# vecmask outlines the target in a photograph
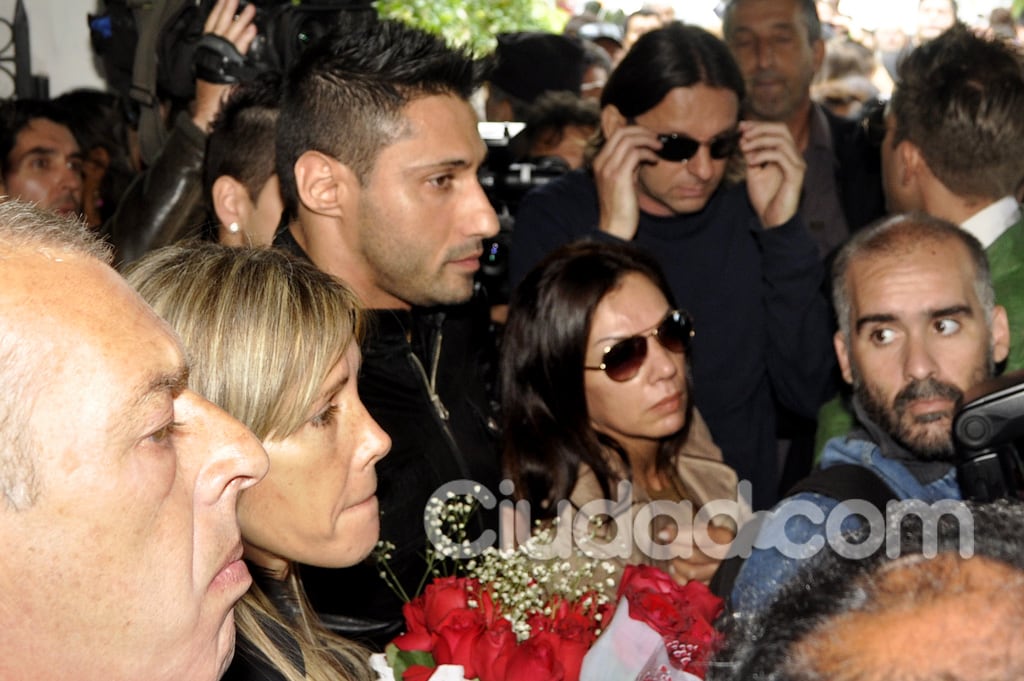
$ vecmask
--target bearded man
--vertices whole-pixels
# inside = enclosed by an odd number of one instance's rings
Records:
[[[1006,310],[996,305],[987,258],[979,240],[950,222],[922,214],[900,214],[858,232],[840,251],[833,269],[833,297],[839,329],[833,340],[843,379],[852,385],[857,424],[849,434],[827,441],[819,466],[825,470],[842,465],[846,479],[863,478],[861,468],[873,475],[864,487],[880,487],[892,499],[917,499],[929,504],[962,497],[956,476],[952,421],[966,391],[994,374],[995,364],[1007,358],[1010,338]],[[785,498],[770,514],[763,515],[750,556],[740,570],[730,595],[734,612],[758,612],[794,576],[805,559],[865,522],[863,507],[798,484],[805,490]],[[848,499],[862,501],[876,496],[866,488],[863,494],[849,494]]]

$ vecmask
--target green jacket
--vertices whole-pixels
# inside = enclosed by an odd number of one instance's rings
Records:
[[[1006,308],[1011,336],[1009,353],[1004,371],[1024,370],[1024,216],[986,249],[997,303]],[[820,453],[828,439],[847,434],[854,427],[854,417],[846,399],[840,395],[822,406],[818,414],[818,422],[815,441],[815,452]]]

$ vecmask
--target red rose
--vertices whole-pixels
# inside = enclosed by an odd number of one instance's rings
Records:
[[[406,625],[406,632],[393,640],[394,644],[401,650],[431,651],[434,645],[434,635],[427,629],[423,609],[423,598],[421,597],[403,604],[403,613]]]
[[[701,582],[691,581],[681,588],[682,594],[690,610],[709,622],[713,622],[723,610],[723,600],[710,591],[708,587]]]
[[[396,637],[393,642],[400,650],[411,651],[422,651],[431,652],[436,644],[436,636],[424,630],[422,631],[409,631]]]
[[[681,615],[681,602],[670,594],[643,592],[636,592],[627,597],[630,616],[634,619],[645,622],[661,635],[675,637],[685,626],[685,620]]]
[[[419,597],[411,601],[404,603],[402,607],[403,614],[408,630],[426,631],[426,626],[425,615],[423,609],[423,598]]]
[[[499,607],[495,602],[490,589],[480,586],[477,591],[476,596],[477,609],[482,613],[485,622],[489,628],[496,620],[505,619],[500,616]]]
[[[720,641],[720,633],[714,629],[710,623],[700,618],[694,618],[683,633],[675,638],[665,637],[669,660],[673,666],[701,677],[705,676],[707,663]]]
[[[426,627],[431,631],[437,631],[451,613],[468,607],[471,592],[479,591],[479,586],[476,580],[453,577],[438,577],[424,589],[423,595],[415,600],[422,600],[422,606]]]
[[[568,640],[578,642],[588,647],[596,640],[594,621],[590,617],[574,609],[570,609],[555,618],[552,630],[560,636]]]
[[[556,658],[561,664],[564,681],[578,681],[583,659],[590,645],[579,640],[575,640],[565,637],[554,631],[541,631],[529,639],[537,643],[547,644],[553,651]]]
[[[546,681],[565,681],[563,665],[559,662],[556,652],[547,641],[530,638],[523,642],[515,648],[509,658],[505,679],[507,681],[537,681],[542,679]]]
[[[504,681],[509,658],[517,646],[518,642],[509,622],[505,618],[498,617],[476,640],[473,655],[480,681]]]
[[[429,681],[430,678],[436,670],[435,668],[421,665],[412,665],[403,672],[402,681]]]
[[[437,641],[432,654],[437,664],[448,664],[463,665],[465,672],[465,677],[469,679],[478,677],[474,656],[477,639],[485,632],[483,617],[478,610],[467,608],[461,608],[448,614],[443,625],[436,632]]]
[[[672,593],[678,589],[678,585],[669,574],[658,568],[646,565],[626,565],[618,588],[617,599],[623,596],[628,596],[629,592],[643,591],[659,593]]]
[[[676,584],[669,575],[652,566],[627,566],[618,593],[627,600],[630,618],[646,623],[664,637],[672,666],[703,676],[707,660],[717,644],[719,635],[711,625],[722,609],[722,600],[716,596],[702,583],[692,581],[683,586]]]

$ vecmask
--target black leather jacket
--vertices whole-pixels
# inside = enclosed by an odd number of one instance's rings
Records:
[[[206,142],[206,135],[196,127],[187,114],[181,113],[178,117],[165,145],[153,163],[131,183],[121,199],[113,216],[101,226],[101,231],[115,247],[115,262],[118,267],[123,267],[142,257],[149,250],[170,244],[192,234],[198,233],[207,218],[202,196],[202,173]]]
[[[500,477],[499,438],[493,396],[496,356],[487,307],[473,302],[456,307],[404,310],[369,310],[369,331],[362,346],[363,358],[358,390],[370,413],[392,438],[392,450],[377,466],[382,538],[396,545],[389,563],[410,595],[414,595],[427,570],[423,555],[426,545],[423,518],[425,505],[432,492],[448,481],[463,479],[478,481],[497,496]],[[352,568],[324,569],[302,566],[301,573],[310,601],[329,627],[351,638],[380,646],[402,631],[401,601],[378,575],[379,569],[369,560]],[[487,527],[496,528],[497,511],[478,517],[469,537],[473,538]],[[277,244],[301,255],[305,255],[287,230],[278,237]]]

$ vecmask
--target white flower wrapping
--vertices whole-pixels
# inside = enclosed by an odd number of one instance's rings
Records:
[[[434,673],[429,677],[429,681],[472,681],[465,679],[464,670],[461,665],[441,665],[436,668]],[[386,657],[384,653],[375,653],[370,656],[370,662],[371,668],[378,674],[377,681],[396,681],[393,671],[388,665]]]
[[[665,642],[660,634],[644,622],[629,617],[629,602],[623,597],[618,604],[611,622],[584,657],[579,681],[604,681],[608,679],[634,679],[638,681],[702,681],[696,676],[670,665]]]

